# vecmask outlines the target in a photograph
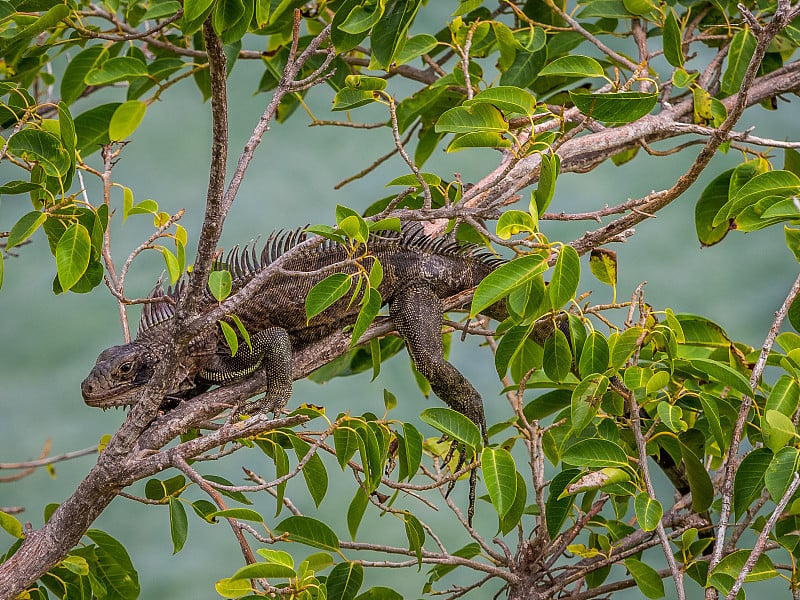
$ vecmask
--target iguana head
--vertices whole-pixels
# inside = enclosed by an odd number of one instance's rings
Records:
[[[136,402],[141,387],[150,381],[159,358],[145,344],[135,341],[128,344],[110,347],[101,353],[87,378],[81,384],[82,395],[87,405],[104,408],[131,405]]]

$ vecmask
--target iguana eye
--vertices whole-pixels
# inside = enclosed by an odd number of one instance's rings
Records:
[[[122,364],[121,364],[119,368],[119,372],[122,374],[127,374],[131,372],[133,366],[133,362],[126,362]]]

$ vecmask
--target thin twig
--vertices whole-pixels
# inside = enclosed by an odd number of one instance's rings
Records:
[[[791,482],[764,526],[761,531],[752,550],[737,577],[725,600],[733,600],[737,597],[738,593],[746,578],[755,566],[757,561],[765,549],[767,542],[772,531],[783,512],[789,501],[800,486],[800,474],[795,472]]]
[[[726,462],[721,490],[721,505],[715,543],[710,564],[712,568],[718,564],[721,559],[725,541],[725,535],[731,512],[733,497],[733,484],[738,462],[738,451],[745,424],[749,414],[753,399],[751,396],[743,396],[742,401],[726,458]],[[795,281],[780,308],[776,313],[768,334],[765,339],[758,359],[750,377],[750,383],[754,395],[773,345],[791,305],[800,292],[800,275]]]

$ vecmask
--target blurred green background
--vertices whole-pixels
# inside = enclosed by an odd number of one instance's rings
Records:
[[[0,463],[36,458],[48,438],[54,454],[95,445],[103,435],[113,433],[124,417],[123,412],[91,410],[82,403],[79,386],[101,350],[122,340],[116,302],[102,285],[88,295],[53,296],[50,289],[56,271],[42,232],[37,232],[31,244],[19,249],[19,258],[8,258],[0,306]],[[646,280],[646,300],[656,308],[702,314],[720,323],[733,338],[760,346],[772,320],[799,267],[785,246],[781,227],[746,235],[733,232],[721,245],[701,250],[695,235],[693,217],[696,198],[713,176],[741,161],[740,153],[717,156],[700,182],[664,211],[637,227],[637,234],[626,243],[612,246],[619,254],[619,299],[626,299],[639,283]],[[222,244],[227,248],[284,227],[333,222],[336,203],[362,209],[388,193],[383,184],[407,168],[395,157],[367,177],[334,192],[333,186],[393,147],[388,128],[369,131],[310,126],[301,108],[287,124],[275,124],[265,136],[226,224]],[[137,201],[153,197],[169,213],[186,208],[184,221],[193,248],[202,218],[209,160],[209,106],[188,80],[166,93],[163,101],[152,105],[113,172],[113,180],[133,189]],[[172,557],[167,508],[146,506],[120,498],[95,523],[125,543],[141,576],[142,598],[214,597],[213,582],[229,575],[243,563],[236,543],[225,524],[209,525],[191,515],[187,547]],[[691,148],[678,155],[655,159],[642,156],[619,168],[607,163],[584,175],[565,174],[559,179],[552,210],[571,212],[595,209],[670,186],[698,152]],[[369,383],[369,374],[333,381],[323,387],[306,381],[296,383],[292,405],[308,402],[325,406],[330,417],[347,410],[383,413],[382,390],[388,388],[400,398],[393,418],[418,421],[417,414],[429,405],[414,384],[405,353],[387,361],[377,382]],[[19,518],[41,527],[43,506],[66,499],[96,459],[91,456],[55,465],[53,477],[44,468],[19,482],[0,484],[0,506],[25,506]],[[269,98],[254,94],[263,68],[241,61],[230,79],[231,160],[233,164]],[[476,340],[454,343],[451,358],[482,392],[490,421],[507,418],[510,410],[500,391],[491,356]],[[424,168],[449,179],[457,171],[465,182],[475,182],[496,165],[498,156],[490,151],[469,151],[448,155],[439,151]],[[798,140],[797,102],[770,113],[757,106],[746,113],[737,131],[756,125],[755,135]],[[321,518],[342,524],[336,531],[345,539],[344,514],[355,487],[351,478],[329,460],[330,489],[320,508]],[[147,216],[133,216],[122,228],[117,218],[112,227],[114,255],[119,264],[152,229]],[[402,523],[369,510],[361,529],[364,539],[406,546]],[[270,462],[257,451],[238,453],[233,460],[199,469],[242,481],[239,463],[269,478],[274,472]],[[145,295],[164,268],[160,254],[152,253],[137,262],[126,284],[128,296]],[[367,584],[389,585],[410,598],[420,595],[422,580],[400,570],[369,570]],[[543,232],[552,240],[570,241],[597,224],[542,222]],[[30,209],[25,195],[2,199],[0,220],[5,228]],[[308,105],[318,118],[340,118],[329,113],[332,91],[324,86],[311,91]],[[611,291],[594,279],[584,259],[581,291],[593,290],[592,302],[609,302]],[[307,515],[317,514],[301,482],[291,481],[287,493]],[[477,518],[490,538],[496,526],[491,507],[479,502]],[[274,524],[274,500],[266,495],[254,506]],[[88,197],[97,205],[102,195],[97,180],[87,176]],[[455,527],[444,533],[455,549],[469,540]],[[356,118],[375,122],[387,117],[381,110],[367,109]],[[466,506],[466,484],[453,492],[458,504]],[[387,91],[402,94],[408,88],[393,79]],[[620,593],[618,598],[641,597],[633,591]],[[76,114],[88,107],[80,101],[73,106]],[[427,14],[447,14],[429,6]],[[116,207],[121,207],[121,193],[115,192]],[[130,311],[134,331],[137,310]],[[419,516],[433,517],[426,508]],[[484,588],[476,597],[489,597]]]

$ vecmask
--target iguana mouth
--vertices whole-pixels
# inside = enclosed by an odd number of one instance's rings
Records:
[[[81,390],[84,401],[88,406],[104,408],[130,406],[134,404],[138,398],[142,389],[140,385],[132,384],[122,386],[118,386],[111,390],[102,388],[98,388],[97,384],[89,380],[93,377],[88,377],[81,383]]]

